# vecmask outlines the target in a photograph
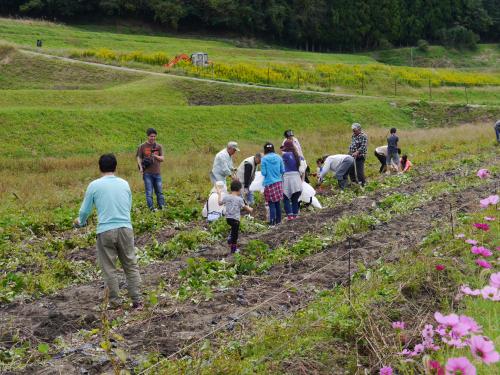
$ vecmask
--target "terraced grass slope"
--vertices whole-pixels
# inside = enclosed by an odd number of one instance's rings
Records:
[[[500,46],[493,44],[481,44],[476,51],[464,50],[461,51],[440,46],[430,46],[427,52],[414,47],[400,48],[372,52],[368,55],[385,64],[404,66],[411,66],[460,69],[468,70],[493,71],[500,72]]]
[[[500,113],[497,108],[436,105],[364,98],[342,98],[296,92],[257,89],[183,80],[175,77],[139,74],[53,60],[38,56],[26,55],[10,47],[2,47],[2,82],[0,89],[0,134],[2,141],[0,191],[2,220],[9,225],[19,221],[19,209],[26,213],[29,222],[51,222],[77,209],[81,194],[89,178],[96,173],[95,162],[97,155],[106,152],[120,153],[120,173],[130,179],[138,194],[143,186],[137,173],[133,155],[136,147],[144,138],[144,130],[153,125],[159,132],[159,141],[166,146],[167,158],[165,178],[168,186],[182,187],[187,195],[196,194],[208,188],[206,176],[214,154],[231,138],[239,141],[243,149],[236,161],[259,150],[264,141],[281,142],[283,129],[293,128],[300,137],[309,161],[326,152],[344,153],[350,140],[350,123],[360,121],[372,137],[371,148],[384,141],[385,129],[392,126],[405,129],[456,124],[480,120],[491,121]],[[487,137],[488,129],[477,133],[477,137]]]
[[[160,35],[145,35],[144,30],[139,30],[105,27],[90,25],[72,26],[29,20],[23,21],[0,18],[0,39],[28,47],[35,47],[37,38],[44,41],[43,49],[53,51],[61,50],[92,49],[106,48],[124,51],[164,52],[172,57],[178,54],[202,51],[207,52],[211,58],[227,62],[254,62],[267,64],[269,62],[306,63],[369,63],[375,61],[370,57],[345,54],[326,54],[312,53],[281,49],[270,49],[238,48],[233,41],[209,40]]]
[[[486,46],[478,53],[466,54],[470,61],[477,61],[468,65],[479,68],[471,71],[398,67],[377,63],[371,54],[350,55],[346,54],[311,53],[281,49],[236,48],[234,42],[228,41],[172,37],[152,34],[143,31],[119,28],[90,26],[69,26],[41,21],[0,19],[0,39],[34,50],[33,43],[38,39],[44,40],[44,47],[38,50],[47,53],[117,65],[124,65],[164,73],[163,65],[177,54],[199,51],[208,52],[213,66],[208,69],[202,69],[181,63],[167,73],[227,81],[291,88],[297,88],[346,94],[367,95],[381,97],[394,97],[462,103],[495,105],[500,103],[499,83],[500,77],[495,68],[498,57],[492,46]],[[392,50],[373,55],[381,61],[403,65],[404,50]],[[453,51],[432,48],[427,57],[423,55],[421,59],[433,61],[449,54],[454,60],[459,60],[458,54]],[[210,104],[203,100],[187,100],[191,103]]]

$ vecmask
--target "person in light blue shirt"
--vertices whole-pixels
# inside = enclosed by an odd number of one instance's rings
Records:
[[[268,142],[264,146],[264,156],[261,162],[261,172],[264,178],[263,184],[264,186],[264,197],[269,209],[269,225],[275,225],[281,223],[281,201],[283,198],[283,175],[285,171],[284,164],[282,158],[275,153],[274,145]]]
[[[97,249],[97,260],[102,271],[104,279],[109,290],[109,303],[112,309],[121,306],[121,300],[119,296],[119,285],[116,276],[116,258],[120,260],[126,276],[129,296],[132,300],[134,308],[139,309],[143,308],[140,291],[140,276],[134,248],[134,237],[130,213],[132,205],[132,194],[128,182],[114,175],[117,164],[116,157],[112,154],[105,154],[100,157],[99,166],[102,176],[98,179],[91,182],[87,188],[83,202],[80,209],[79,216],[75,221],[75,225],[79,227],[85,226],[94,206],[97,211],[98,223],[96,231],[97,235],[96,245]]]

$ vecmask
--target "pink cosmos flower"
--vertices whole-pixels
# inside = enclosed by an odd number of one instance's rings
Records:
[[[412,351],[411,356],[417,356],[424,352],[425,350],[425,346],[422,344],[419,344],[415,345],[413,352]]]
[[[385,366],[387,367],[382,367],[380,370],[379,374],[382,375],[392,375],[393,373],[393,369],[391,367]]]
[[[492,255],[492,252],[488,249],[482,246],[473,246],[471,249],[472,254],[481,255],[485,257],[488,257]]]
[[[401,330],[405,329],[405,323],[401,321],[395,321],[397,322],[392,322],[392,328],[394,329]]]
[[[446,375],[476,375],[476,369],[472,363],[465,357],[459,357],[455,358],[451,358],[447,361],[445,369],[446,371]]]
[[[472,289],[468,286],[466,285],[462,285],[460,289],[461,292],[467,295],[473,296],[477,296],[481,294],[481,291],[478,289]]]
[[[500,200],[500,199],[499,195],[490,195],[490,196],[481,200],[480,201],[480,205],[482,208],[486,208],[490,205],[497,205]]]
[[[422,331],[422,337],[425,339],[429,339],[433,337],[434,335],[434,329],[432,325],[431,324],[427,324]]]
[[[404,349],[399,353],[406,356],[408,356],[412,354],[412,351],[408,349]]]
[[[446,316],[442,314],[439,312],[435,312],[434,316],[437,322],[446,327],[452,327],[458,324],[459,322],[459,316],[455,314],[451,314]]]
[[[485,231],[489,231],[490,228],[488,224],[484,223],[474,223],[473,226],[478,229]]]
[[[496,247],[496,250],[499,251],[500,251],[500,246]]]
[[[468,326],[468,330],[473,333],[477,333],[481,332],[481,326],[472,318],[465,315],[460,315],[460,317],[459,319],[461,324]]]
[[[500,272],[496,272],[498,273],[494,273],[490,276],[490,280],[489,285],[493,287],[500,288]]]
[[[452,347],[457,348],[463,348],[468,346],[467,342],[463,341],[462,339],[456,338],[451,338],[443,337],[442,340],[443,342]]]
[[[494,217],[487,216],[483,218],[485,219],[483,220],[490,221],[494,221],[497,219]]]
[[[426,362],[426,367],[427,373],[431,374],[432,375],[444,375],[444,369],[438,361],[432,360],[430,360]]]
[[[481,292],[483,299],[488,300],[497,301],[500,297],[499,298],[500,294],[499,289],[495,287],[487,285],[481,290]]]
[[[456,238],[459,239],[465,238],[465,234],[461,233],[457,235]]]
[[[477,173],[477,177],[482,178],[480,179],[485,179],[489,177],[490,177],[490,172],[486,169],[479,169]]]
[[[441,264],[437,264],[435,267],[436,270],[439,271],[443,271],[445,268],[445,266]]]
[[[487,261],[483,259],[477,259],[475,262],[477,265],[483,268],[490,269],[492,268],[492,265]]]
[[[426,350],[427,349],[434,351],[438,351],[440,348],[439,346],[435,344],[433,338],[425,338],[422,344]]]
[[[499,361],[500,357],[499,353],[495,351],[494,345],[492,341],[487,338],[483,336],[473,336],[470,341],[470,346],[472,354],[475,358],[480,359],[487,364],[495,363]]]
[[[473,245],[477,245],[478,243],[479,242],[473,239],[468,239],[464,241],[467,243]]]

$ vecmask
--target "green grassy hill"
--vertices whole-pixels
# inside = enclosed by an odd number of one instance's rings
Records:
[[[239,48],[236,41],[174,37],[145,32],[140,30],[106,26],[69,26],[41,21],[0,19],[0,39],[20,47],[33,50],[37,39],[45,40],[40,52],[115,65],[120,65],[176,75],[184,75],[226,81],[349,94],[462,103],[495,105],[500,103],[498,64],[498,53],[494,46],[481,46],[478,52],[461,53],[447,50],[441,47],[431,47],[428,53],[415,52],[414,65],[461,68],[467,66],[468,70],[406,67],[394,65],[405,65],[409,49],[398,49],[367,54],[345,54],[311,53],[282,49]],[[152,81],[134,84],[135,92],[143,98],[144,105],[163,104],[180,104],[183,100],[191,104],[232,104],[218,94],[210,95],[220,99],[213,101],[198,97],[195,91],[188,89],[184,99],[178,92],[177,86],[171,90],[154,80],[158,95],[146,92]],[[179,53],[190,53],[196,51],[207,51],[213,64],[211,68],[203,69],[187,64],[180,64],[168,71],[163,67],[164,63]],[[65,73],[56,70],[53,76],[46,75],[51,87],[61,89],[92,88],[92,84],[77,77],[64,77]],[[325,102],[311,97],[285,98],[281,95],[271,94],[276,102]],[[254,99],[260,95],[247,96],[239,101],[240,93],[233,92],[233,102],[238,104],[268,102],[274,101]],[[96,93],[103,105],[114,105],[124,101],[135,102],[119,93],[112,101]],[[6,78],[0,78],[5,87],[12,86],[8,77],[18,73],[17,64],[12,64]],[[86,94],[76,94],[65,103],[86,103]],[[11,94],[3,103],[23,103],[23,99]],[[26,82],[19,83],[17,88],[33,86],[35,76]],[[112,77],[104,78],[94,88],[104,88]],[[40,67],[28,70],[27,74],[44,68],[45,61],[41,60]],[[46,101],[51,101],[52,94],[46,94]],[[58,83],[66,79],[66,86]],[[35,99],[33,106],[41,102]],[[40,81],[39,88],[45,87]],[[30,59],[25,56],[17,59]]]
[[[110,68],[63,61],[22,52],[17,45],[0,46],[0,134],[3,152],[0,158],[0,212],[6,223],[19,222],[18,211],[22,210],[31,221],[51,222],[62,212],[75,211],[82,192],[90,177],[96,175],[95,160],[100,153],[114,152],[119,154],[122,175],[130,179],[135,192],[142,190],[142,183],[137,175],[134,159],[135,148],[144,138],[145,129],[152,126],[158,129],[160,141],[167,149],[166,186],[184,189],[183,197],[208,189],[206,177],[214,155],[230,138],[240,141],[242,151],[237,160],[259,150],[265,141],[281,142],[283,129],[293,128],[303,143],[307,158],[311,160],[326,152],[344,153],[350,140],[350,124],[356,120],[365,126],[371,137],[370,149],[384,142],[386,128],[395,126],[407,132],[418,131],[418,142],[404,145],[417,161],[427,160],[431,144],[421,139],[424,128],[492,121],[500,114],[498,107],[467,107],[457,103],[465,103],[464,90],[460,87],[433,89],[433,98],[445,103],[413,102],[410,98],[428,98],[424,88],[398,87],[400,97],[381,98],[334,96],[320,94],[262,89],[188,80],[175,76],[115,70]],[[237,52],[237,59],[265,62],[267,58],[288,61],[298,58],[302,63],[369,62],[374,60],[356,55],[317,54],[282,50],[264,50],[237,48],[228,42],[175,38],[127,33],[111,33],[109,29],[72,27],[43,22],[1,20],[0,38],[28,46],[32,38],[44,38],[50,53],[63,49],[104,47],[132,50],[140,47],[149,51],[182,48],[201,49],[205,44],[225,59]],[[500,94],[496,87],[470,88],[467,94],[472,102],[498,104]],[[488,139],[489,130],[481,128],[473,137],[477,137],[478,144]],[[416,146],[420,142],[427,144],[424,148]],[[462,145],[452,151],[459,152]]]
[[[367,55],[384,64],[403,66],[433,67],[438,68],[448,68],[500,72],[500,46],[493,44],[481,44],[476,51],[463,50],[461,51],[440,46],[430,46],[427,52],[422,51],[417,48],[402,48],[378,51],[373,52]]]
[[[144,35],[143,31],[139,34],[130,29],[102,27],[91,25],[69,26],[40,21],[34,21],[30,20],[22,21],[0,18],[0,39],[28,47],[35,47],[37,38],[44,41],[43,49],[55,52],[62,50],[95,49],[104,48],[123,51],[164,52],[171,57],[181,53],[191,53],[200,51],[207,52],[212,59],[233,63],[242,62],[253,62],[264,64],[271,62],[301,63],[371,63],[375,62],[371,57],[345,54],[330,54],[312,53],[281,49],[268,49],[238,48],[234,42],[224,41],[152,35]]]

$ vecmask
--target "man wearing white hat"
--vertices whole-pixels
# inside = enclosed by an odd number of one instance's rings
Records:
[[[213,167],[210,173],[210,178],[213,185],[218,181],[225,181],[227,177],[232,175],[235,171],[233,164],[232,156],[239,150],[237,142],[231,141],[227,143],[227,147],[220,151],[216,156],[213,163]]]
[[[361,129],[361,125],[358,123],[353,123],[351,127],[353,132],[351,144],[349,147],[349,153],[355,160],[355,168],[351,170],[351,181],[357,180],[357,181],[361,186],[365,185],[366,181],[364,173],[364,165],[367,153],[368,140],[367,136]]]

